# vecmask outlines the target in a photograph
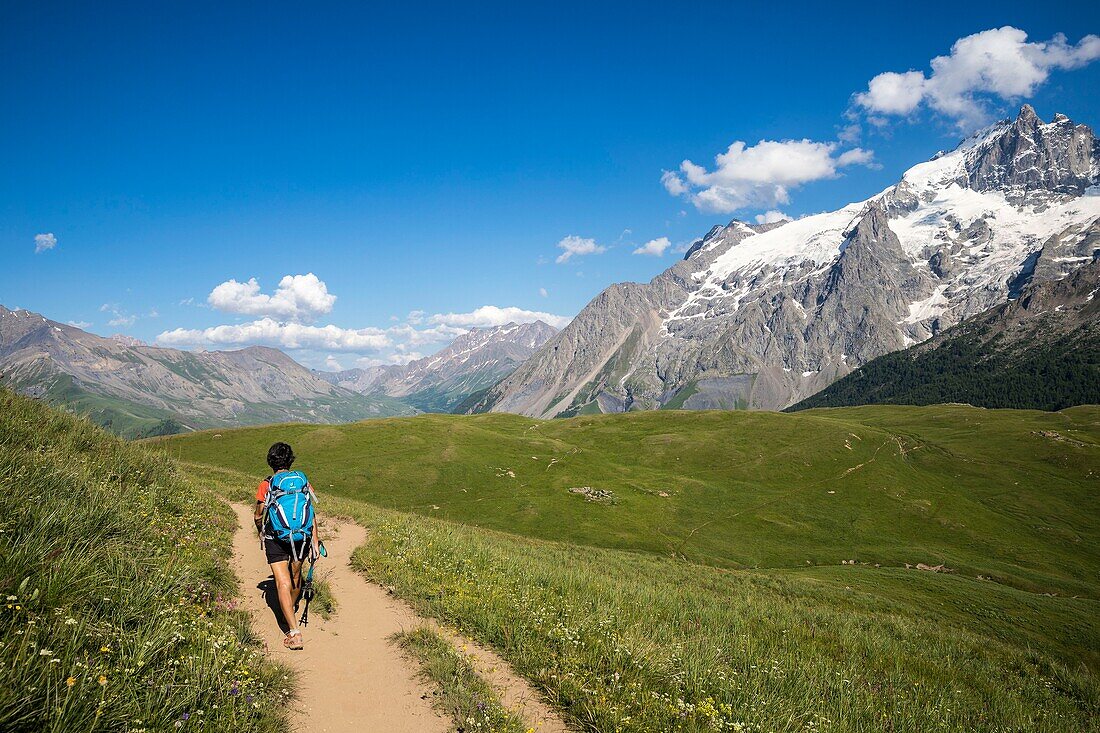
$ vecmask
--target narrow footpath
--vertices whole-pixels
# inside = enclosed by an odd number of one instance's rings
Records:
[[[233,505],[240,525],[234,537],[233,564],[246,610],[251,614],[254,631],[265,641],[270,656],[299,672],[298,696],[292,711],[292,729],[321,733],[444,733],[452,729],[452,722],[431,706],[432,688],[418,677],[416,665],[389,639],[393,634],[423,626],[441,628],[432,620],[419,617],[407,605],[367,581],[348,564],[352,551],[366,539],[365,529],[354,523],[325,521],[325,540],[328,557],[318,565],[337,602],[337,613],[326,622],[315,608],[310,613],[310,625],[303,631],[305,650],[285,650],[274,604],[274,584],[254,530],[251,507]],[[443,629],[444,634],[456,644],[466,645],[479,674],[497,690],[500,700],[540,733],[569,733],[559,717],[544,703],[524,679],[513,673],[504,660],[494,653]]]

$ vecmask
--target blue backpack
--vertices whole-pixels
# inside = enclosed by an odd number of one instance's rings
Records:
[[[276,474],[269,479],[270,486],[265,501],[264,508],[268,524],[274,536],[282,541],[290,543],[293,559],[298,562],[303,559],[313,530],[314,518],[313,504],[315,497],[312,489],[304,473],[297,471],[289,471]]]

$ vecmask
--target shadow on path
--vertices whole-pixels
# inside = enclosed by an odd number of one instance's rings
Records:
[[[276,583],[273,576],[269,575],[266,579],[257,584],[256,588],[263,593],[264,600],[272,614],[281,631],[284,635],[288,632],[290,628],[283,616],[279,603]]]

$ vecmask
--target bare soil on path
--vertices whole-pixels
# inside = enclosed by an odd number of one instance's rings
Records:
[[[464,646],[480,675],[496,690],[501,701],[540,733],[568,733],[568,729],[522,677],[517,676],[500,656],[414,613],[407,605],[366,580],[348,564],[352,551],[366,539],[365,529],[352,522],[325,521],[323,538],[329,556],[318,564],[318,574],[328,582],[338,610],[327,622],[315,608],[310,611],[310,624],[303,632],[305,650],[293,651],[285,649],[271,574],[254,531],[251,506],[233,505],[240,526],[234,537],[233,568],[239,579],[245,608],[251,614],[254,631],[265,641],[269,656],[299,672],[296,700],[292,701],[291,729],[327,733],[357,732],[364,733],[444,733],[453,729],[451,721],[432,707],[433,687],[418,677],[418,668],[389,637],[424,625],[439,630],[457,646]]]

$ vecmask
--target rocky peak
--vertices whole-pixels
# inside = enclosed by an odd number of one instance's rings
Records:
[[[966,155],[967,186],[978,191],[1004,190],[1007,200],[1016,205],[1035,204],[1082,195],[1085,190],[1096,182],[1096,172],[1100,165],[1100,146],[1088,125],[1076,125],[1067,116],[1058,114],[1050,124],[1042,123],[1030,105],[1024,105],[1015,121],[990,128],[993,133]]]

